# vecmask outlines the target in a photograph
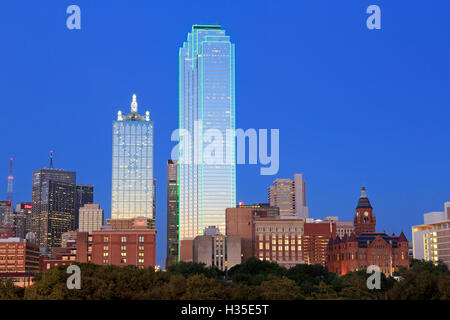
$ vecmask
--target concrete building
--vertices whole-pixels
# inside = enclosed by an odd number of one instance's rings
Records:
[[[435,262],[440,261],[445,262],[450,269],[450,202],[446,202],[444,205],[444,212],[435,212],[424,214],[424,225],[412,226],[413,257],[416,259]]]
[[[62,232],[61,239],[61,246],[62,248],[66,248],[67,247],[67,243],[72,240],[77,240],[77,236],[78,232],[76,231],[68,231],[63,233]]]
[[[308,216],[308,208],[306,204],[306,189],[302,174],[295,174],[293,179],[276,179],[273,184],[268,190],[268,197],[271,206],[278,207],[280,208],[280,216],[288,215],[290,216],[295,215],[296,217],[306,219]]]
[[[223,271],[225,271],[236,265],[241,263],[241,240],[239,236],[229,236],[221,235],[219,229],[211,225],[210,227],[206,228],[203,236],[197,236],[193,242],[193,262],[200,263],[204,263],[208,266],[214,266]]]
[[[104,217],[104,213],[103,209],[100,209],[100,204],[85,204],[83,207],[79,208],[79,221],[78,226],[79,224],[78,232],[87,232],[90,234],[95,230],[100,230],[103,225]]]
[[[265,217],[279,217],[279,207],[272,207],[268,204],[250,205],[245,205],[241,203],[235,208],[226,208],[226,236],[239,236],[241,239],[242,261],[243,262],[252,257],[254,257],[254,216]]]

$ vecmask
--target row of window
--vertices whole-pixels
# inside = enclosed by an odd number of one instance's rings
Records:
[[[138,236],[138,242],[144,242],[145,237],[143,236]],[[123,236],[122,235],[121,240],[122,243],[127,242],[127,236]],[[108,241],[109,243],[109,236],[104,236],[103,241],[107,243]]]

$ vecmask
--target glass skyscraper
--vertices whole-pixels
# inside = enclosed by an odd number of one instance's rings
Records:
[[[153,168],[154,164],[153,133],[153,123],[150,119],[150,114],[147,110],[144,117],[138,114],[138,105],[136,99],[136,95],[133,95],[130,114],[124,116],[121,111],[118,111],[117,120],[113,124],[112,172],[112,191],[111,214],[111,219],[125,219],[139,217],[145,217],[151,219],[151,228],[155,227],[154,198],[154,185]]]
[[[234,140],[235,118],[235,51],[234,44],[230,42],[230,38],[220,26],[214,25],[194,25],[182,47],[179,52],[179,117],[180,138],[179,169],[179,218],[180,240],[191,240],[199,235],[203,235],[203,230],[209,226],[216,226],[225,235],[225,208],[235,207],[235,145]],[[215,148],[213,158],[223,153],[223,161],[213,162],[206,160],[211,157],[209,146],[213,141],[217,146],[221,146],[221,150]],[[231,129],[233,133],[232,143],[226,143],[227,132]],[[222,135],[222,141],[217,138],[217,134]],[[215,137],[211,139],[212,133]]]

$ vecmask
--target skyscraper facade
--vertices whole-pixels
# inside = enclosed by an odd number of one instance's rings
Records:
[[[26,234],[31,231],[31,219],[32,207],[32,203],[26,202],[21,202],[16,205],[16,210],[14,220],[15,228],[17,237],[25,238]]]
[[[166,267],[170,266],[177,263],[178,259],[178,245],[179,247],[178,238],[178,173],[177,175],[178,162],[175,160],[168,160],[167,165],[167,250]]]
[[[61,247],[61,234],[73,229],[75,214],[75,203],[76,173],[71,171],[56,169],[51,167],[42,169],[33,172],[32,181],[32,203],[31,226],[31,231],[35,233],[35,240],[39,246],[48,249],[52,247]]]
[[[228,35],[220,26],[212,25],[194,25],[182,47],[179,52],[179,117],[180,138],[179,167],[179,228],[181,244],[185,240],[192,241],[197,235],[202,235],[205,227],[213,225],[217,227],[221,233],[225,234],[225,209],[231,207],[235,207],[236,202],[235,189],[235,151],[234,134],[232,141],[226,139],[235,128],[235,48]]]
[[[268,190],[269,200],[271,206],[280,207],[280,217],[286,216],[295,215],[299,218],[308,219],[308,208],[306,205],[306,189],[305,182],[302,174],[295,174],[293,179],[276,179],[273,184]]]
[[[103,209],[100,209],[100,204],[86,204],[79,209],[79,225],[78,232],[87,232],[92,235],[92,231],[100,230],[103,225],[104,213]]]
[[[79,212],[80,208],[84,206],[86,204],[92,204],[94,200],[94,185],[78,184],[76,186],[76,192],[75,213],[75,222],[73,230],[77,230],[79,227]]]
[[[119,219],[141,217],[145,217],[151,219],[153,229],[155,220],[154,207],[154,193],[153,160],[154,156],[153,141],[153,123],[150,119],[150,114],[148,110],[142,117],[138,112],[138,106],[136,95],[133,95],[130,114],[126,115],[122,115],[122,111],[118,111],[117,119],[113,124],[112,170],[112,191],[111,214],[112,219]]]

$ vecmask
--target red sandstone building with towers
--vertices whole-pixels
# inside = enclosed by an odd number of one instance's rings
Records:
[[[408,245],[408,241],[403,233],[398,236],[394,234],[390,236],[383,232],[375,232],[376,218],[373,212],[373,209],[366,194],[365,188],[363,186],[354,217],[354,232],[349,236],[346,235],[342,238],[338,237],[331,237],[328,244],[327,266],[329,271],[341,275],[343,275],[349,272],[364,269],[371,265],[375,265],[379,267],[381,272],[387,275],[391,275],[401,267],[409,268]]]

